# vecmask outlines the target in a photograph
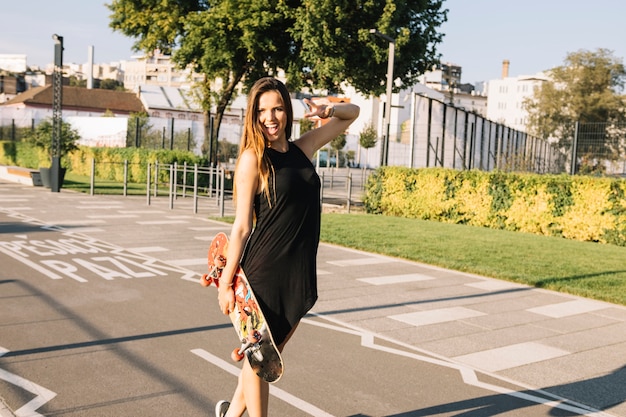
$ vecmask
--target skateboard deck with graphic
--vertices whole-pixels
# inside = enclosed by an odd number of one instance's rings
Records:
[[[233,282],[233,288],[235,296],[235,310],[229,314],[230,319],[241,343],[240,347],[234,349],[231,356],[233,360],[240,361],[245,356],[258,376],[270,383],[278,381],[283,373],[283,363],[282,358],[275,344],[268,325],[241,266],[238,266]],[[208,250],[208,267],[209,273],[202,276],[200,283],[204,286],[214,285],[219,287],[219,279],[226,264],[226,256],[228,244],[228,238],[225,233],[218,233],[213,239]]]

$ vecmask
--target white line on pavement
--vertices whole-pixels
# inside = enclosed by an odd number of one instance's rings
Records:
[[[43,416],[35,411],[46,403],[53,399],[57,395],[56,393],[17,375],[11,373],[0,368],[0,379],[34,394],[35,397],[17,410],[14,413],[16,417],[41,417]],[[9,351],[0,347],[0,356],[7,353]]]
[[[320,417],[333,417],[332,415],[301,399],[273,385],[270,385],[270,394],[295,407],[313,416]],[[213,355],[203,349],[192,349],[191,352],[200,357],[235,376],[239,376],[240,369],[216,356]]]
[[[300,322],[338,331],[361,336],[361,345],[368,348],[415,359],[421,361],[458,370],[464,383],[484,389],[522,399],[531,402],[589,417],[612,417],[611,415],[579,403],[542,390],[529,387],[487,371],[480,371],[481,373],[502,381],[521,386],[526,390],[519,391],[480,381],[477,374],[477,370],[467,365],[453,361],[448,358],[432,353],[381,335],[375,334],[359,327],[332,318],[322,314],[309,312],[309,314],[334,324],[324,323],[305,318]],[[407,350],[401,350],[376,344],[375,337],[393,343]],[[531,390],[546,397],[531,394],[527,390]],[[421,354],[408,352],[408,350],[432,356],[425,356]]]

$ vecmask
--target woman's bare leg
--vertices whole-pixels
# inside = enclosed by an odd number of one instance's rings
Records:
[[[245,360],[238,380],[238,384],[232,399],[226,417],[241,417],[246,410],[247,410],[250,417],[267,417],[268,413],[269,393],[269,384],[256,375],[246,359]],[[297,327],[297,323],[278,348],[281,353]]]
[[[238,384],[232,398],[226,414],[227,417],[241,417],[246,410],[245,399],[243,394],[242,371],[238,378]]]
[[[228,417],[240,417],[247,409],[249,417],[267,417],[268,413],[269,391],[269,384],[256,375],[246,359],[244,362],[239,378],[238,385],[233,396],[230,406],[226,415]]]

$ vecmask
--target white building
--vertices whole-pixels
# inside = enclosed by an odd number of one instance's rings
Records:
[[[137,56],[135,61],[122,61],[124,87],[128,90],[135,91],[138,86],[153,85],[172,87],[190,86],[197,82],[204,80],[202,75],[193,73],[190,69],[180,70],[176,68],[169,55],[165,55],[157,50],[150,56]]]
[[[532,75],[526,75],[515,77],[508,77],[509,64],[509,60],[503,60],[502,77],[503,78],[489,81],[488,88],[487,118],[517,130],[526,131],[527,116],[527,112],[524,107],[523,103],[525,99],[532,96],[536,88],[540,87],[543,83],[549,80],[546,74],[542,72]]]
[[[480,115],[486,117],[487,115],[488,100],[486,96],[483,96],[472,91],[472,93],[467,93],[463,92],[458,89],[454,89],[446,93],[446,101],[455,107],[469,111]]]
[[[22,54],[0,54],[0,70],[3,70],[14,73],[22,73],[26,71],[27,67],[26,60],[27,62],[27,56]]]

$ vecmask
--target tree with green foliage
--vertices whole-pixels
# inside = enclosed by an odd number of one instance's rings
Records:
[[[525,100],[524,105],[528,112],[527,126],[530,134],[538,137],[555,139],[563,150],[571,149],[577,122],[581,126],[596,123],[604,123],[611,125],[626,121],[626,108],[621,94],[626,76],[626,70],[621,59],[615,58],[610,50],[600,48],[595,51],[580,50],[567,55],[563,65],[552,69],[548,73],[549,80],[534,92],[533,96]],[[577,140],[577,154],[584,155],[600,142],[605,148],[614,148],[624,135],[614,135],[608,130],[599,137],[597,133],[578,131]]]
[[[124,91],[123,83],[113,79],[103,79],[101,80],[96,80],[98,85],[97,88],[102,89],[118,91]]]
[[[367,159],[367,154],[370,148],[374,147],[378,139],[377,132],[372,123],[370,123],[364,127],[359,136],[359,143],[362,148],[366,149],[366,161]]]
[[[152,129],[152,125],[149,124],[149,118],[146,112],[139,113],[131,113],[127,125],[127,130],[126,147],[138,147],[146,146],[146,141]]]
[[[347,142],[345,133],[343,133],[339,135],[329,143],[331,149],[335,150],[336,156],[336,161],[337,167],[339,167],[343,165],[341,162],[340,155],[340,150],[344,148]]]
[[[342,83],[348,83],[361,93],[379,95],[385,90],[388,42],[371,35],[372,27],[395,39],[395,63],[394,74],[398,87],[412,85],[420,75],[438,61],[436,47],[443,37],[437,30],[447,19],[447,10],[442,9],[444,0],[374,0],[358,2],[306,0],[210,0],[160,1],[110,0],[111,28],[137,40],[133,49],[150,53],[157,49],[172,56],[172,60],[181,68],[189,68],[205,77],[201,89],[207,136],[202,150],[215,153],[219,128],[224,112],[243,82],[243,93],[261,76],[270,75],[279,76],[283,70],[291,92],[306,87],[310,89],[324,89],[330,94],[342,91]],[[213,129],[209,132],[211,110],[216,114]]]
[[[44,150],[48,155],[51,160],[53,153],[52,145],[53,141],[53,123],[51,118],[49,118],[44,120],[29,134],[25,138],[26,141]],[[77,142],[80,138],[80,135],[77,130],[72,128],[70,123],[61,120],[61,131],[59,148],[60,152],[60,157],[62,157],[78,148]]]
[[[304,118],[299,121],[300,127],[300,135],[301,135],[315,128],[315,122],[310,119]]]
[[[69,85],[73,87],[80,87],[85,88],[87,84],[87,80],[85,79],[80,79],[75,75],[70,75],[69,78]]]
[[[231,159],[235,159],[237,156],[239,148],[239,145],[230,142],[223,138],[219,143],[218,152],[218,161],[224,163],[228,163]]]

